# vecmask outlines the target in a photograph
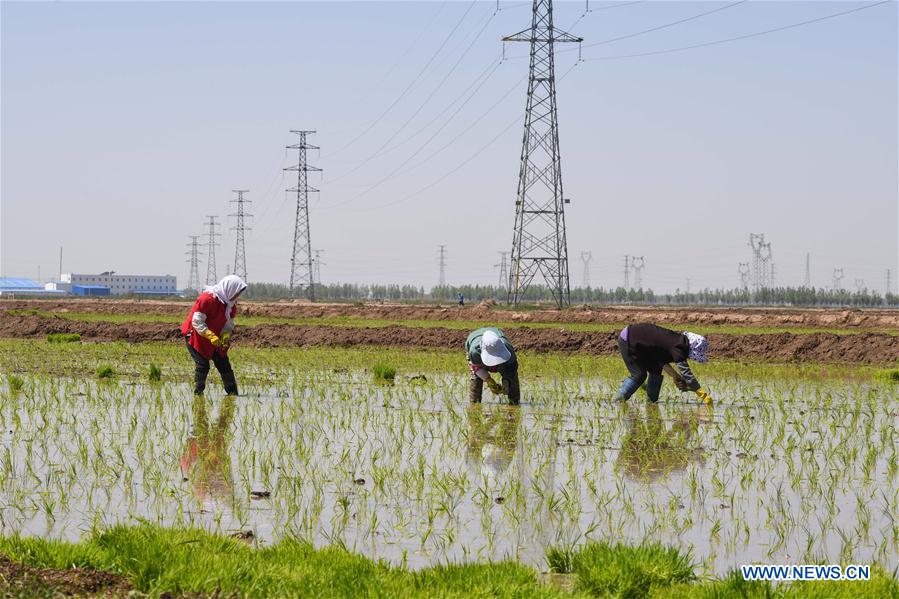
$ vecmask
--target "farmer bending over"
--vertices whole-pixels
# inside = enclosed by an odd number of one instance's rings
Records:
[[[218,284],[206,288],[198,298],[181,327],[181,333],[185,338],[188,350],[195,363],[194,393],[198,395],[204,392],[211,359],[220,373],[226,394],[237,395],[238,391],[234,374],[227,355],[237,310],[236,301],[248,285],[237,275],[227,275]]]
[[[707,362],[708,343],[706,337],[690,332],[676,332],[651,324],[646,323],[630,325],[624,328],[619,336],[618,345],[623,361],[631,374],[623,381],[615,401],[625,401],[630,398],[648,377],[646,391],[649,401],[657,403],[663,379],[662,373],[663,369],[674,378],[676,386],[682,391],[694,391],[705,404],[712,404],[712,398],[701,386],[689,367],[688,359],[703,363]],[[669,364],[676,363],[677,373]]]
[[[469,390],[469,400],[475,403],[481,402],[484,382],[495,395],[506,394],[511,405],[520,404],[520,391],[518,375],[518,364],[514,348],[500,329],[493,327],[485,327],[474,331],[467,337],[466,348],[471,375]],[[489,374],[498,371],[502,380],[502,384],[496,383]]]

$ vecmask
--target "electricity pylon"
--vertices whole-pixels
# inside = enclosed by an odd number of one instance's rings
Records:
[[[190,265],[187,289],[195,291],[199,291],[201,286],[199,274],[199,257],[201,253],[199,250],[199,244],[198,240],[200,236],[194,235],[190,236],[191,242],[188,244],[189,250],[185,253],[189,255],[188,261]]]
[[[511,257],[508,302],[517,305],[536,276],[541,275],[559,308],[570,304],[570,290],[564,206],[568,201],[563,195],[557,114],[554,59],[554,43],[579,42],[583,39],[554,28],[552,0],[533,0],[531,27],[501,39],[505,42],[528,42],[530,46],[529,78],[519,178],[516,200],[516,212]]]
[[[438,245],[438,262],[439,270],[438,283],[438,287],[444,287],[446,284],[446,245]]]
[[[586,290],[591,287],[590,279],[590,275],[589,264],[592,259],[592,251],[583,251],[580,253],[580,257],[583,263],[583,267],[582,288]]]
[[[740,276],[742,286],[744,290],[748,290],[749,286],[749,280],[750,270],[749,263],[738,263],[738,273]]]
[[[844,277],[844,271],[842,267],[838,268],[834,268],[833,273],[833,291],[836,292],[842,289],[842,280]]]
[[[231,190],[239,196],[235,199],[230,201],[237,204],[237,212],[229,216],[237,218],[236,226],[231,229],[236,231],[236,241],[234,265],[233,272],[247,282],[246,256],[245,253],[245,231],[250,230],[245,224],[245,218],[253,216],[246,213],[243,205],[251,201],[244,198],[244,194],[249,192],[249,190]]]
[[[501,289],[505,286],[507,286],[509,281],[508,276],[508,268],[507,257],[510,252],[499,252],[501,259],[499,264],[495,264],[494,267],[498,267],[500,269],[499,278],[499,285],[498,285]]]
[[[218,216],[207,215],[208,221],[206,224],[209,227],[207,245],[207,262],[206,285],[213,285],[218,282],[217,275],[215,249],[217,244],[216,237],[220,237],[220,233],[216,232],[216,227],[218,224],[215,220]]]
[[[295,192],[297,196],[295,225],[291,263],[291,272],[289,286],[290,290],[295,293],[305,290],[310,301],[315,301],[314,280],[314,275],[312,259],[308,198],[309,193],[319,192],[308,185],[308,172],[321,172],[320,168],[307,165],[307,150],[320,148],[307,143],[307,136],[316,132],[309,130],[291,130],[290,133],[299,135],[299,142],[288,146],[287,149],[293,149],[298,151],[298,162],[296,166],[285,168],[284,171],[296,171],[298,179],[295,187],[288,188],[286,192]]]
[[[642,272],[645,265],[645,261],[643,256],[631,256],[631,267],[634,272],[634,288],[638,290],[642,289]]]

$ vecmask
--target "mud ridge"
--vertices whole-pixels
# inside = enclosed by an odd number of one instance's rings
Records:
[[[840,335],[829,333],[810,333],[798,335],[789,333],[738,335],[732,334],[709,334],[710,351],[714,357],[725,359],[767,360],[777,362],[816,363],[899,364],[899,338],[885,334],[861,332],[853,335]],[[467,332],[438,327],[426,328],[396,326],[376,327],[348,327],[313,325],[266,324],[237,328],[235,336],[236,347],[243,345],[258,347],[302,347],[319,346],[342,347],[366,346],[456,349],[462,351]],[[79,333],[83,341],[105,342],[114,341],[180,341],[180,330],[170,324],[150,323],[115,323],[72,321],[60,318],[0,315],[0,338],[44,338],[51,333]],[[613,355],[617,353],[616,333],[572,331],[561,328],[545,328],[507,327],[505,331],[517,349],[534,352],[585,353],[596,355]]]

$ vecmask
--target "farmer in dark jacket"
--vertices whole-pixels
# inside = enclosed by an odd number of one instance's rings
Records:
[[[508,396],[510,405],[520,404],[520,393],[517,358],[513,347],[500,329],[493,327],[485,327],[471,332],[466,341],[466,352],[471,372],[469,391],[469,399],[476,404],[482,400],[483,386],[485,382],[492,392],[497,395],[504,394]],[[490,373],[494,372],[499,373],[502,381],[501,385],[492,379]]]
[[[623,382],[616,398],[617,401],[625,401],[630,398],[648,377],[646,391],[649,401],[657,403],[663,379],[662,370],[666,370],[673,377],[678,388],[682,391],[694,391],[705,404],[712,404],[712,398],[702,387],[692,372],[687,359],[702,363],[707,362],[708,343],[705,337],[691,332],[676,332],[651,324],[645,323],[631,325],[624,328],[619,337],[618,344],[622,358],[630,373]],[[670,363],[676,364],[677,371],[671,368]]]

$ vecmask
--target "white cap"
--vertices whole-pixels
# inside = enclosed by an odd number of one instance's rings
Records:
[[[496,332],[488,330],[482,335],[481,350],[481,359],[484,365],[490,367],[506,362],[511,358],[511,354]]]

